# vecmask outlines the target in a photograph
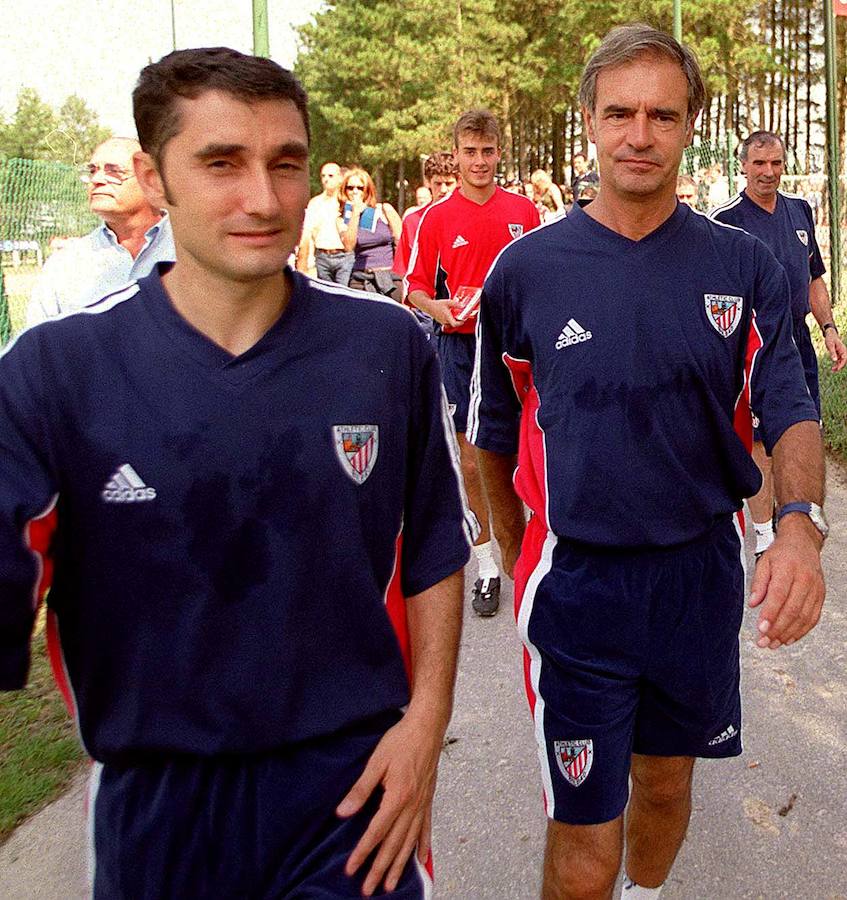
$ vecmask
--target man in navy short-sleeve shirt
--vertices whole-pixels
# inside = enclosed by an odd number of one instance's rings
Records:
[[[821,329],[833,371],[840,371],[847,362],[847,351],[833,320],[831,303],[824,279],[825,268],[816,238],[813,212],[806,198],[784,193],[779,188],[785,165],[785,147],[779,135],[765,131],[757,131],[747,137],[739,149],[739,157],[747,182],[745,189],[709,214],[715,220],[741,228],[763,240],[781,263],[788,277],[793,335],[802,359],[809,392],[820,414],[817,355],[806,323],[807,314],[811,311]],[[773,486],[771,464],[760,437],[756,433],[753,448],[753,456],[762,471],[763,483],[761,491],[749,500],[756,536],[756,554],[762,554],[773,542]]]
[[[95,898],[361,896],[383,889],[394,897],[422,898],[427,892],[430,815],[436,768],[449,715],[461,617],[461,570],[469,555],[455,447],[435,353],[409,311],[306,278],[284,266],[300,234],[308,193],[308,120],[305,94],[291,74],[270,61],[220,49],[177,51],[143,70],[133,98],[142,151],[135,156],[136,175],[150,203],[169,211],[179,260],[85,309],[25,330],[0,358],[0,689],[19,689],[26,682],[38,562],[25,540],[31,521],[55,510],[54,579],[49,598],[83,744],[94,760],[90,805]]]
[[[595,202],[526,235],[502,251],[485,281],[481,302],[468,437],[477,446],[505,567],[514,573],[518,627],[525,647],[525,681],[535,726],[548,824],[543,896],[610,897],[627,843],[625,899],[657,898],[688,827],[694,758],[735,756],[741,752],[738,637],[743,608],[744,570],[735,514],[761,481],[748,451],[752,409],[762,418],[765,442],[774,455],[784,525],[771,555],[757,569],[750,602],[761,607],[758,646],[775,648],[798,639],[816,624],[824,597],[819,556],[822,539],[823,457],[815,407],[808,396],[787,313],[788,287],[784,272],[763,243],[739,230],[721,226],[676,201],[677,170],[703,102],[704,90],[697,60],[674,39],[647,26],[633,25],[612,30],[586,65],[579,93],[588,132],[597,149],[601,188]]]

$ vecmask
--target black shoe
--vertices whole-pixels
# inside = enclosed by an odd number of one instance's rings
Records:
[[[472,597],[472,606],[476,614],[481,617],[490,617],[495,615],[499,608],[500,586],[500,577],[477,579],[474,585]]]

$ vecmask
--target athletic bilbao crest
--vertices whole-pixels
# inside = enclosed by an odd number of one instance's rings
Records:
[[[512,239],[516,239],[522,236],[524,231],[523,224],[517,223],[508,224],[508,229]]]
[[[567,781],[575,787],[579,787],[585,780],[590,772],[593,760],[593,742],[590,738],[586,740],[564,741],[554,741],[554,750],[559,769]]]
[[[377,425],[355,425],[333,425],[336,452],[344,471],[355,483],[360,484],[367,480],[372,471],[378,455],[379,439],[379,429]]]
[[[740,322],[743,305],[743,298],[738,296],[709,294],[704,294],[705,306],[708,319],[719,334],[726,338],[734,332]]]
[[[803,244],[804,246],[808,247],[809,241],[808,232],[805,230],[796,230],[796,233],[799,239]]]

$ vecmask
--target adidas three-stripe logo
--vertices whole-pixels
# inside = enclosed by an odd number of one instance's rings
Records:
[[[556,343],[555,348],[558,350],[590,340],[593,336],[591,331],[584,329],[575,319],[571,318],[561,332]]]
[[[452,249],[456,249],[468,245],[469,241],[460,234],[456,236],[456,237],[452,245]]]
[[[105,502],[116,503],[128,503],[150,501],[156,498],[156,493],[155,489],[148,487],[128,462],[119,467],[105,486],[100,495]]]

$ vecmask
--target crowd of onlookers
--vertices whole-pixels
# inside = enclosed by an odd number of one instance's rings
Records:
[[[402,293],[401,280],[406,271],[417,225],[423,212],[435,200],[441,199],[457,182],[457,172],[450,152],[434,153],[424,162],[423,183],[413,189],[414,202],[400,213],[389,203],[379,200],[372,176],[362,167],[343,167],[330,161],[321,168],[322,193],[311,199],[297,256],[298,269],[343,285],[373,291],[399,299]],[[498,179],[501,188],[528,197],[536,204],[542,223],[566,215],[575,203],[584,207],[596,197],[601,183],[593,163],[583,152],[576,152],[568,168],[570,178],[560,185],[543,169],[534,170],[526,180],[509,176]],[[743,173],[729,177],[718,162],[678,176],[677,199],[694,209],[704,213],[726,202],[731,196],[745,187]],[[816,225],[822,228],[827,225],[826,181],[822,174],[784,177],[786,190],[805,196],[812,208]]]

